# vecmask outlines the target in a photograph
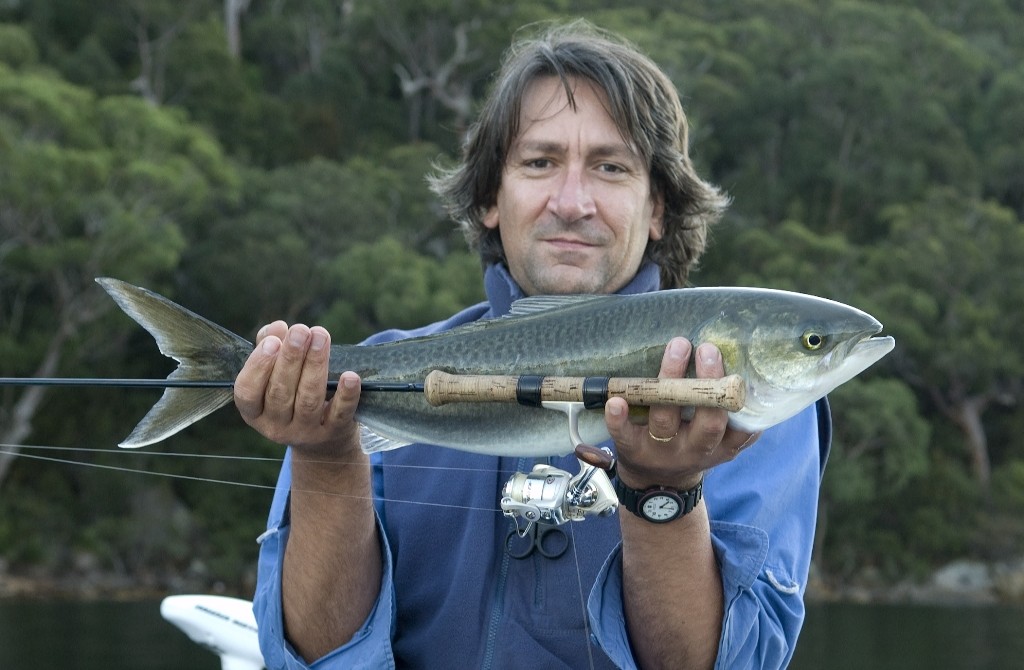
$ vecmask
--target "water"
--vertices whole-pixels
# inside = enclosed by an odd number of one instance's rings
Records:
[[[814,604],[808,606],[808,617],[790,670],[918,670],[1020,670],[1024,665],[1024,606],[961,606]]]
[[[89,602],[0,600],[0,670],[220,670],[221,664],[217,656],[193,643],[184,633],[162,618],[159,612],[159,601],[123,602]]]
[[[1017,670],[1024,667],[1024,607],[1000,606],[972,607],[940,607],[883,605],[811,604],[798,650],[790,670],[936,670]],[[160,617],[158,601],[101,603],[50,602],[0,600],[0,670],[217,670],[221,666],[216,656],[192,643],[183,633]]]

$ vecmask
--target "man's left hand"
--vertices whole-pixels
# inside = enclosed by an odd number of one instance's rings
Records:
[[[651,406],[647,425],[634,424],[630,421],[628,404],[622,398],[612,398],[605,405],[606,424],[617,448],[617,472],[622,482],[633,488],[642,489],[656,485],[687,489],[695,485],[707,470],[714,466],[731,460],[756,441],[760,433],[748,433],[729,428],[727,410],[697,406],[690,421],[683,420],[683,409],[673,406]],[[692,344],[684,338],[675,338],[667,345],[658,378],[681,378],[685,376],[693,350]],[[722,378],[725,373],[722,355],[713,344],[705,343],[697,347],[695,365],[697,378]]]

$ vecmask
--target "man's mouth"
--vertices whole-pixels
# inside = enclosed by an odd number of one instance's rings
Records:
[[[581,239],[561,237],[551,238],[543,240],[545,243],[562,250],[575,251],[584,250],[596,246],[596,245]]]

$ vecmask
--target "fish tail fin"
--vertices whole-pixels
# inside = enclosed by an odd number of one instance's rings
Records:
[[[199,381],[234,380],[254,346],[250,342],[154,292],[111,278],[96,278],[98,282],[122,309],[154,337],[161,353],[178,361],[179,365],[166,379],[172,380]],[[138,448],[161,441],[231,402],[233,395],[232,388],[167,388],[160,399],[119,446],[126,448]]]

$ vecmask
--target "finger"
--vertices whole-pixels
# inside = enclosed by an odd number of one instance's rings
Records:
[[[727,429],[720,443],[713,452],[709,454],[703,459],[705,466],[709,468],[733,460],[744,451],[756,443],[761,436],[761,432],[748,433],[731,429]]]
[[[283,321],[278,320],[270,324],[264,325],[258,332],[256,338],[256,344],[259,345],[267,336],[273,336],[283,340],[287,334],[288,328],[287,324]]]
[[[724,410],[706,407],[699,407],[694,410],[694,415],[689,427],[689,432],[691,443],[696,448],[709,453],[713,452],[722,441],[728,424],[728,413]],[[708,343],[703,343],[696,350],[695,360],[696,376],[700,378],[720,378],[724,376],[724,364],[720,351],[715,345]]]
[[[668,344],[664,353],[658,378],[684,378],[689,363],[692,347],[689,341],[684,338],[674,338]],[[674,406],[651,406],[649,413],[649,430],[651,435],[656,438],[670,439],[678,433],[681,421],[681,416],[679,408]]]
[[[266,389],[264,404],[264,414],[275,423],[279,425],[290,423],[294,417],[296,394],[310,340],[310,329],[301,323],[290,326],[284,339]]]
[[[630,423],[628,417],[629,408],[628,404],[624,399],[616,397],[608,400],[605,405],[605,419],[609,434],[615,443],[620,446],[624,445],[631,445],[633,441],[632,436],[637,432],[637,427]]]
[[[750,433],[752,434],[738,433],[739,436],[746,435],[746,439],[742,441],[739,445],[735,447],[733,451],[734,455],[737,455],[757,442],[763,432]]]
[[[326,395],[330,342],[330,335],[324,328],[317,326],[310,329],[308,349],[304,358],[295,397],[293,420],[308,424],[313,423],[319,425],[322,421]]]
[[[260,343],[249,356],[234,383],[234,400],[237,408],[243,419],[250,423],[260,417],[263,412],[266,387],[273,370],[281,345],[281,340],[273,336],[262,338]]]
[[[720,351],[714,344],[708,343],[702,343],[697,349],[695,363],[697,378],[720,378],[725,375],[724,364]]]
[[[355,411],[359,401],[361,388],[361,381],[359,375],[350,371],[346,371],[340,376],[337,390],[327,407],[326,412],[325,424],[338,424],[351,421],[354,417]]]

